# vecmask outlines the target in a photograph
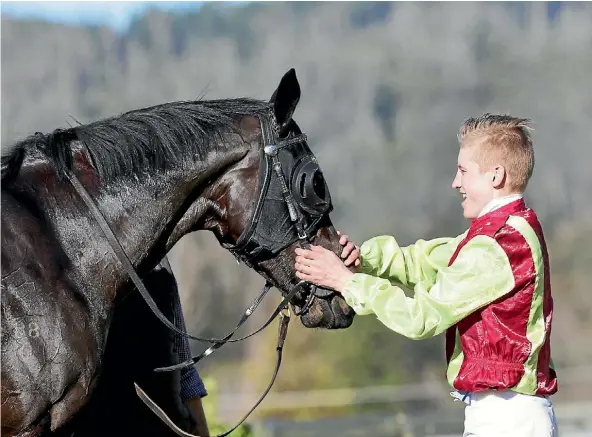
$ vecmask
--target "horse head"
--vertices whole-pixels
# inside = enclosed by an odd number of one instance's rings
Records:
[[[338,236],[329,217],[332,207],[330,192],[320,167],[293,115],[300,98],[300,87],[293,68],[284,75],[269,101],[269,109],[256,116],[246,115],[238,120],[241,138],[251,145],[246,155],[205,188],[194,207],[200,212],[200,204],[207,203],[212,213],[206,219],[189,209],[179,226],[187,228],[183,220],[192,221],[192,231],[200,226],[213,232],[220,244],[286,294],[295,287],[302,287],[291,302],[300,309],[298,313],[305,327],[346,328],[352,323],[354,313],[339,294],[307,284],[302,284],[294,273],[294,249],[309,244],[321,245],[339,254],[341,249]]]
[[[334,329],[350,327],[355,314],[338,294],[300,283],[294,272],[295,247],[316,244],[340,253],[339,238],[329,218],[332,206],[328,187],[316,159],[293,116],[301,93],[294,70],[290,70],[281,80],[269,101],[245,99],[175,102],[134,110],[113,117],[45,134],[38,133],[18,143],[2,159],[2,433],[39,435],[49,428],[58,429],[85,404],[96,380],[112,315],[118,299],[131,289],[133,277],[153,269],[183,235],[205,229],[214,233],[220,244],[278,288],[297,309],[304,326]]]

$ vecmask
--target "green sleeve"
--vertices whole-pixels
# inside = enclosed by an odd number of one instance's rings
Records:
[[[459,242],[465,237],[466,233],[454,238],[440,238],[432,240],[419,240],[414,244],[401,248],[393,236],[378,236],[363,243],[360,248],[360,257],[361,265],[358,272],[386,279],[393,283],[399,284],[412,289],[418,282],[423,281],[433,284],[436,279],[436,275],[439,270],[446,267]]]
[[[346,301],[359,315],[374,314],[387,327],[411,339],[422,339],[438,335],[476,310],[503,296],[514,288],[514,277],[508,257],[494,238],[480,235],[473,238],[461,249],[453,264],[439,269],[435,277],[435,281],[420,279],[414,287],[414,297],[407,297],[401,288],[391,284],[388,279],[373,276],[363,273],[357,273],[347,282],[343,295]]]

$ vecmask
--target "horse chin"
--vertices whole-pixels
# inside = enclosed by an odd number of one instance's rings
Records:
[[[318,328],[334,330],[348,328],[353,322],[355,314],[352,308],[348,306],[343,297],[334,294],[324,298],[316,298],[306,313],[301,316],[301,322],[307,328]]]

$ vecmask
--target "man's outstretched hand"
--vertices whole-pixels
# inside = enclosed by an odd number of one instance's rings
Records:
[[[350,270],[351,266],[357,267],[361,265],[359,248],[354,243],[349,240],[347,235],[343,235],[338,231],[340,238],[340,243],[343,247],[341,255],[341,259],[332,252],[319,246],[311,246],[310,250],[303,249],[299,248],[295,249],[296,257],[295,269],[297,277],[310,283],[339,292],[341,292],[345,289],[345,285],[354,273]]]

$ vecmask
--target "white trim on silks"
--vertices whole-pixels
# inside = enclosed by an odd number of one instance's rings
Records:
[[[450,394],[457,401],[463,401],[466,405],[463,437],[559,437],[557,423],[552,402],[547,396],[534,396],[508,391],[490,391],[471,393],[455,391]]]
[[[520,192],[516,194],[514,194],[502,197],[496,198],[490,201],[482,210],[479,215],[479,218],[487,213],[506,205],[516,200],[523,198],[523,196]]]

